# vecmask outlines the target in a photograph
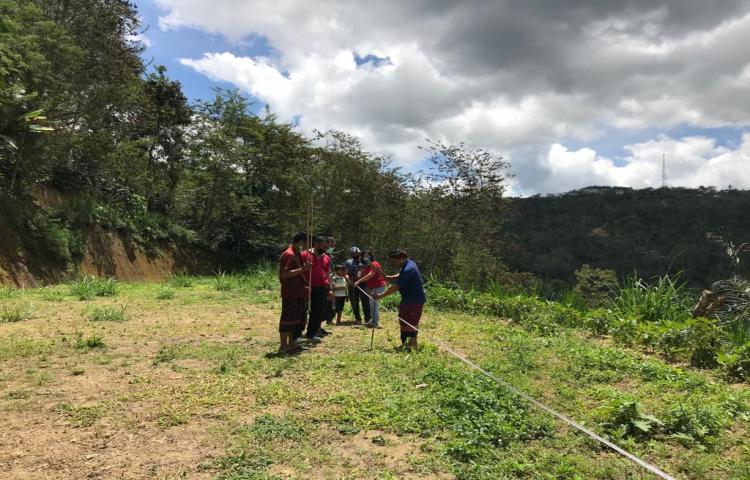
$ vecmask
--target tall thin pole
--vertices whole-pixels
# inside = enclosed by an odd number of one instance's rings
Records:
[[[665,155],[663,152],[662,159],[662,188],[665,188],[666,184],[666,160]]]

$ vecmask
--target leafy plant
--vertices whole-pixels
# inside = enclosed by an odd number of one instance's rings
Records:
[[[637,401],[627,398],[616,398],[607,405],[601,408],[598,413],[601,418],[600,425],[607,433],[614,437],[632,437],[641,440],[645,440],[652,437],[660,430],[663,425],[661,421],[652,415],[644,414],[641,410],[641,406]]]
[[[657,278],[655,282],[648,283],[636,276],[629,277],[624,282],[613,289],[613,299],[610,303],[610,307],[617,316],[635,318],[639,322],[682,321],[689,315],[689,299],[684,284],[679,283],[679,276],[665,275]]]
[[[729,351],[720,353],[717,358],[718,363],[722,366],[727,376],[731,379],[741,381],[750,379],[750,342],[743,345],[735,347]]]
[[[190,276],[183,274],[174,274],[169,278],[168,283],[170,286],[178,288],[185,288],[193,286],[193,280]]]

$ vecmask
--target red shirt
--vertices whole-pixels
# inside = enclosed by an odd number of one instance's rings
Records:
[[[365,276],[372,272],[375,274],[369,280],[368,278],[367,285],[368,289],[373,289],[387,286],[387,282],[385,278],[370,266],[366,266],[364,273]],[[378,262],[373,260],[371,264],[377,268],[382,271],[382,267]]]
[[[315,254],[312,254],[312,280],[311,287],[328,287],[330,283],[329,277],[330,267],[330,257],[324,253],[319,256]]]
[[[294,299],[307,298],[309,289],[308,284],[308,280],[304,274],[284,279],[280,278],[281,288],[281,297],[287,299]],[[279,263],[280,272],[294,270],[302,267],[307,260],[309,254],[306,252],[295,252],[290,245],[280,256]]]

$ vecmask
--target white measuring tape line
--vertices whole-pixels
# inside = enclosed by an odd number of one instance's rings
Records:
[[[565,415],[558,412],[518,389],[506,381],[489,372],[463,356],[441,342],[431,338],[439,347],[455,357],[467,365],[473,368],[543,411],[553,416],[632,461],[647,470],[661,478],[667,480],[676,480],[676,479],[655,466],[650,464],[608,440],[604,438]],[[418,329],[400,317],[397,317],[399,321],[412,328],[419,333]],[[357,286],[370,300],[378,302],[364,290],[361,287]]]

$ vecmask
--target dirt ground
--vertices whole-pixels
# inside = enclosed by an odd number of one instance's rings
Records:
[[[151,293],[134,292],[114,298],[83,302],[67,298],[59,303],[35,299],[0,300],[7,305],[32,302],[31,318],[16,323],[0,323],[0,422],[4,426],[0,440],[0,477],[4,479],[215,478],[222,473],[216,462],[230,452],[238,425],[247,425],[260,415],[281,415],[290,413],[273,389],[273,377],[262,364],[277,345],[277,312],[272,305],[255,305],[208,290],[199,292],[180,290],[175,298],[164,303],[154,300]],[[436,475],[414,474],[406,460],[419,455],[419,441],[372,431],[346,437],[321,425],[309,448],[326,447],[323,461],[306,461],[304,469],[294,462],[273,464],[268,472],[278,478],[370,478],[384,469],[402,478],[432,478]],[[127,305],[127,320],[120,322],[92,322],[86,315],[93,307]],[[229,361],[237,361],[252,374],[224,376],[215,373]],[[99,335],[105,347],[76,348],[75,342]],[[352,335],[339,335],[338,346],[366,340],[367,331]],[[329,356],[337,344],[332,341],[304,355]],[[373,449],[373,437],[387,441],[388,448]],[[290,375],[305,375],[293,370]]]

